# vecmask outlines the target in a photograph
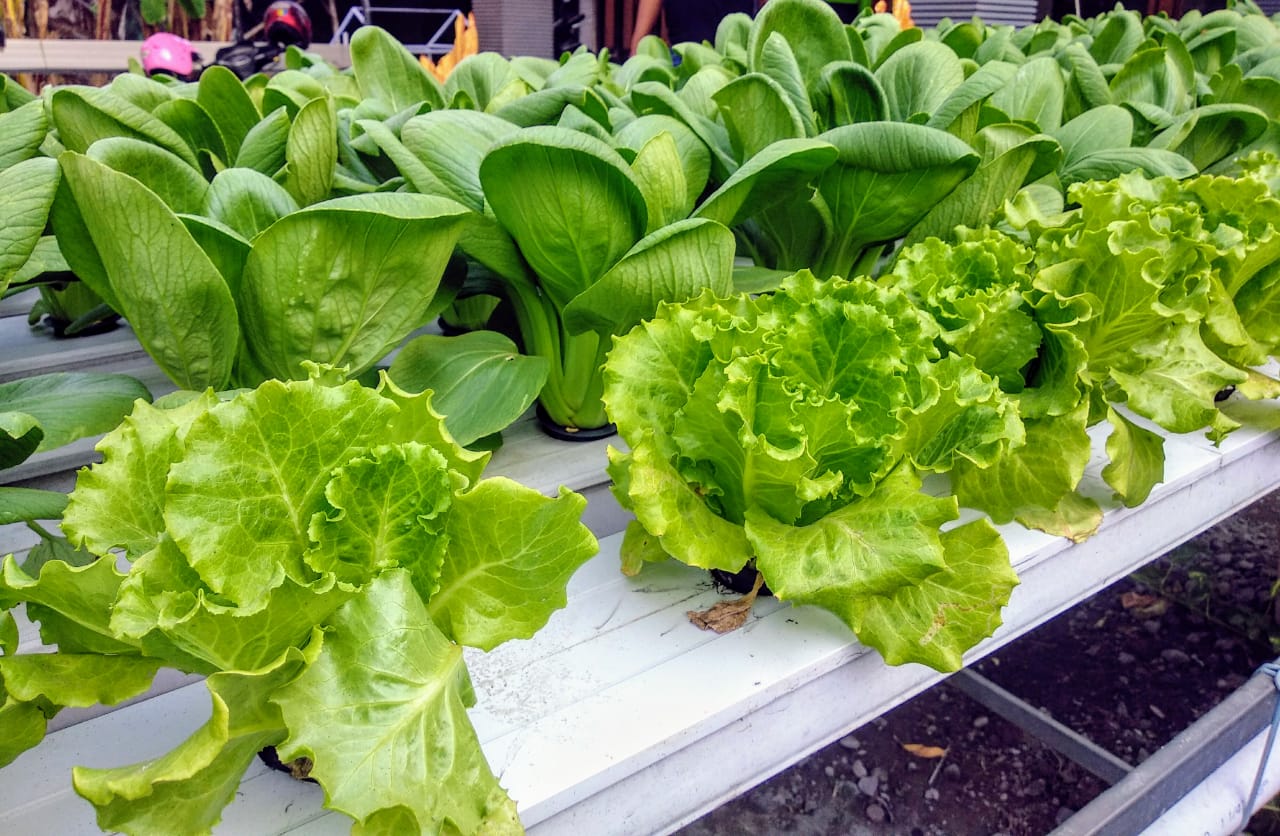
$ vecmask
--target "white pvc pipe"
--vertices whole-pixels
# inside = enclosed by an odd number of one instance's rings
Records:
[[[1226,836],[1237,833],[1246,822],[1243,811],[1258,773],[1267,733],[1264,729],[1146,829],[1141,836]],[[1280,740],[1270,753],[1265,774],[1251,813],[1259,809],[1280,792]]]

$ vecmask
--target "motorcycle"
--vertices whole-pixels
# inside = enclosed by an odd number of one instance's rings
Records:
[[[291,0],[275,0],[265,9],[262,27],[263,42],[246,39],[242,33],[239,1],[233,4],[233,43],[217,50],[212,62],[206,66],[188,39],[169,33],[155,33],[144,40],[141,51],[143,69],[148,75],[165,74],[183,81],[195,81],[208,66],[222,66],[228,68],[242,80],[266,69],[281,56],[290,45],[305,49],[310,46],[312,30],[309,16],[300,4]]]

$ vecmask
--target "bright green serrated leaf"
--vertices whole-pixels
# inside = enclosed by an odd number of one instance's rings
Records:
[[[942,534],[947,569],[930,576],[921,584],[902,588],[894,595],[861,600],[851,608],[851,619],[859,640],[879,650],[889,664],[920,662],[941,671],[954,671],[963,667],[963,652],[991,634],[1001,624],[1001,611],[1019,580],[1009,564],[1008,549],[993,526],[986,520],[977,520]]]
[[[261,748],[281,741],[285,732],[280,714],[268,699],[284,685],[296,678],[319,650],[320,639],[314,636],[307,652],[290,649],[271,665],[252,672],[216,673],[206,681],[212,701],[212,715],[208,722],[168,754],[144,763],[109,769],[74,768],[72,778],[77,792],[95,805],[99,827],[131,833],[184,832],[207,832],[220,820],[223,809],[231,800],[247,767]]]
[[[645,529],[658,538],[664,551],[679,556],[680,561],[702,568],[738,572],[754,554],[742,528],[712,514],[702,499],[669,464],[657,458],[648,444],[629,455],[610,448],[610,474],[622,467],[627,468],[628,492],[618,500],[634,513]]]
[[[383,440],[388,443],[416,442],[428,445],[444,455],[451,469],[463,477],[466,486],[475,485],[492,455],[488,452],[479,452],[462,447],[449,432],[443,416],[434,408],[430,391],[416,394],[403,391],[384,371],[381,375],[378,389],[379,393],[398,407],[398,411],[387,425]]]
[[[110,560],[100,560],[83,567],[72,567],[56,561],[43,565],[38,578],[33,578],[21,569],[10,555],[0,566],[0,606],[9,607],[19,602],[26,602],[28,617],[41,622],[41,635],[46,644],[56,644],[62,652],[137,655],[137,646],[117,638],[109,626],[110,610],[124,576]]]
[[[10,699],[6,699],[0,706],[0,767],[6,766],[24,752],[38,745],[44,739],[47,722],[46,715],[39,706]]]
[[[1085,427],[1088,411],[1088,402],[1083,402],[1068,415],[1025,420],[1026,443],[1017,449],[1009,450],[988,467],[980,468],[967,462],[960,462],[952,474],[952,488],[961,504],[987,512],[997,523],[1006,523],[1021,515],[1050,512],[1078,485],[1091,454],[1091,443]]]
[[[97,445],[103,456],[103,462],[81,472],[63,519],[63,527],[74,544],[97,554],[106,554],[113,549],[122,547],[131,558],[154,548],[164,527],[162,515],[164,491],[170,465],[182,456],[182,440],[191,422],[218,401],[212,393],[207,393],[178,408],[162,409],[142,403]]]
[[[485,479],[473,489],[458,495],[447,519],[448,549],[438,588],[428,602],[428,611],[443,631],[459,643],[488,650],[508,640],[531,638],[555,611],[567,603],[565,588],[570,577],[599,547],[588,529],[579,522],[586,500],[564,488],[554,500],[504,478]]]
[[[954,499],[935,499],[919,493],[920,480],[904,468],[885,480],[873,496],[856,500],[806,526],[785,525],[750,507],[747,512],[746,532],[756,554],[756,567],[764,574],[766,583],[780,599],[801,603],[812,603],[842,614],[854,599],[877,595],[890,595],[900,587],[918,584],[945,567],[938,526],[957,517]]]
[[[1141,427],[1114,409],[1108,408],[1108,420],[1113,429],[1106,442],[1106,452],[1110,460],[1101,473],[1105,482],[1115,490],[1117,496],[1127,507],[1134,507],[1145,501],[1154,487],[1164,479],[1164,461],[1163,438],[1159,435]]]
[[[410,569],[425,599],[435,587],[448,542],[444,536],[446,514],[452,501],[452,486],[446,461],[440,453],[419,443],[379,447],[337,469],[326,487],[324,495],[332,510],[318,511],[311,519],[309,533],[315,545],[306,552],[305,561],[318,572],[334,574],[340,582],[358,587],[364,585],[385,569],[401,566]]]
[[[378,578],[363,595],[338,610],[319,656],[298,679],[278,691],[273,700],[282,712],[290,736],[279,748],[284,760],[306,755],[315,761],[311,774],[325,790],[327,805],[363,822],[382,810],[398,807],[411,811],[425,829],[441,828],[447,820],[462,833],[479,832],[490,812],[490,796],[498,784],[487,765],[465,709],[472,696],[460,647],[448,641],[432,623],[406,571],[391,571]]]
[[[0,610],[0,655],[9,656],[17,652],[19,641],[19,634],[17,624],[11,611],[6,610]]]
[[[130,656],[113,656],[98,654],[63,653],[49,654],[27,654],[0,657],[0,676],[8,693],[17,700],[31,702],[44,698],[57,705],[65,707],[90,707],[97,704],[112,705],[147,691],[157,671],[165,664],[161,660]]]
[[[164,496],[164,524],[203,580],[215,591],[252,613],[265,606],[267,594],[288,577],[303,586],[315,579],[302,557],[311,544],[308,530],[313,514],[324,509],[324,492],[334,470],[353,459],[352,449],[373,446],[396,409],[389,401],[353,382],[335,387],[272,381],[245,395],[209,409],[192,424],[185,437],[183,457],[171,466]],[[228,560],[229,555],[254,555],[254,560]],[[238,451],[234,458],[228,458],[227,450]]]

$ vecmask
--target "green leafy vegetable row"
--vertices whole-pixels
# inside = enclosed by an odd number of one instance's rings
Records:
[[[1182,178],[1208,168],[1224,174],[1248,150],[1279,150],[1280,36],[1274,23],[1247,5],[1176,21],[1119,10],[1092,20],[1048,21],[1018,30],[975,21],[902,31],[889,15],[865,15],[846,27],[821,0],[783,0],[723,21],[714,44],[679,44],[672,51],[653,38],[622,65],[583,51],[556,61],[482,54],[463,61],[443,86],[385,32],[368,26],[352,42],[352,70],[341,73],[292,49],[284,72],[243,82],[216,67],[192,85],[123,74],[102,90],[66,86],[34,101],[6,81],[0,170],[34,156],[83,155],[65,157],[52,224],[69,268],[101,299],[128,318],[147,348],[180,385],[252,385],[267,377],[303,377],[304,360],[345,366],[356,377],[461,293],[503,299],[520,348],[542,360],[505,376],[501,406],[451,404],[450,421],[486,436],[520,413],[537,391],[552,422],[571,428],[603,425],[598,367],[610,340],[653,312],[656,302],[727,290],[724,225],[733,233],[737,286],[759,289],[802,267],[824,277],[872,272],[898,241],[952,240],[956,225],[983,226],[1012,198],[1050,206],[1074,183],[1133,171]],[[439,236],[429,254],[398,255],[404,234]],[[80,211],[88,196],[102,193],[119,204],[119,214]],[[21,171],[24,189],[49,192],[48,167]],[[368,246],[356,248],[333,229],[351,224],[369,228]],[[61,262],[18,249],[14,262],[36,262],[23,275]],[[406,191],[452,200],[457,207],[378,195]],[[461,256],[448,271],[442,259],[452,225]],[[298,235],[311,240],[307,259],[287,270]],[[131,250],[101,251],[127,225]],[[495,369],[515,348],[491,341]],[[121,274],[133,260],[147,267],[141,279]],[[342,302],[323,303],[329,287],[340,287]],[[456,368],[432,354],[430,369]],[[162,290],[171,303],[147,303]]]
[[[1240,178],[1204,175],[1184,181],[1133,174],[1071,187],[1072,210],[1049,216],[1011,212],[1000,229],[959,230],[956,245],[933,238],[905,249],[877,285],[867,278],[819,280],[803,270],[760,298],[704,295],[683,305],[662,304],[656,316],[618,341],[606,364],[606,404],[630,450],[609,452],[616,495],[636,515],[623,544],[624,571],[671,557],[694,566],[736,572],[751,564],[778,597],[829,608],[890,662],[919,661],[946,671],[960,668],[963,652],[993,631],[1014,581],[1001,539],[985,520],[941,530],[958,517],[957,503],[1082,541],[1103,519],[1098,503],[1076,491],[1093,448],[1086,428],[1105,420],[1112,425],[1102,476],[1126,505],[1139,505],[1163,477],[1163,440],[1141,418],[1176,434],[1206,429],[1215,441],[1238,426],[1214,402],[1220,391],[1234,386],[1249,398],[1280,397],[1280,382],[1253,369],[1280,351],[1280,171],[1274,157],[1250,157]],[[938,499],[920,492],[922,474],[950,473],[952,496]]]
[[[143,691],[159,664],[209,674],[214,719],[170,756],[140,768],[76,773],[106,827],[158,828],[174,797],[199,796],[193,830],[209,826],[260,746],[313,758],[330,803],[371,829],[516,826],[460,711],[470,697],[457,645],[489,646],[539,627],[590,547],[572,498],[544,499],[503,481],[478,481],[480,461],[458,447],[502,428],[539,392],[550,421],[574,429],[615,422],[628,449],[610,454],[616,495],[637,516],[623,543],[626,569],[669,557],[716,570],[755,566],[778,596],[827,608],[891,662],[919,661],[947,671],[996,626],[1016,578],[990,521],[959,522],[961,504],[1081,539],[1097,527],[1101,510],[1076,490],[1090,453],[1088,427],[1110,422],[1105,478],[1125,503],[1140,503],[1162,476],[1159,428],[1221,437],[1234,426],[1213,404],[1223,386],[1270,398],[1279,385],[1254,370],[1280,346],[1276,168],[1277,126],[1279,36],[1274,22],[1245,8],[1173,22],[1124,13],[1015,30],[972,22],[920,32],[871,14],[846,27],[819,0],[772,0],[756,18],[726,18],[713,45],[647,45],[623,65],[582,51],[560,61],[475,55],[441,86],[381,30],[365,28],[352,43],[353,71],[339,72],[291,52],[289,71],[243,83],[215,70],[190,86],[122,74],[105,89],[61,88],[29,101],[7,84],[0,126],[0,183],[22,199],[4,205],[0,282],[28,281],[48,223],[67,267],[131,324],[155,359],[183,388],[259,387],[224,403],[207,394],[160,410],[142,406],[105,444],[106,461],[81,479],[64,522],[75,543],[100,556],[123,552],[127,573],[106,560],[3,567],[0,602],[36,613],[58,654],[39,663],[15,655],[12,620],[0,620],[3,720],[25,747],[54,710]],[[521,385],[502,372],[475,376],[494,397],[477,408],[457,369],[515,368],[513,344],[494,334],[408,343],[377,388],[309,378],[313,360],[369,374],[431,316],[473,293],[500,299],[529,362]],[[410,764],[388,784],[379,735],[425,753],[424,726],[453,745],[454,761]],[[952,495],[922,493],[924,476],[948,477]],[[410,390],[434,390],[448,428]],[[406,670],[391,650],[409,641],[420,664]],[[440,696],[424,706],[391,682]]]

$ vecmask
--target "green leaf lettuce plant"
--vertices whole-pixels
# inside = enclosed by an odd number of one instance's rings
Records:
[[[706,292],[686,304],[660,306],[657,316],[616,341],[605,368],[605,403],[630,451],[610,450],[610,470],[620,502],[637,515],[623,541],[624,571],[636,572],[645,561],[673,558],[694,566],[736,572],[753,563],[775,596],[828,609],[892,664],[916,661],[947,671],[960,668],[963,652],[994,631],[1015,580],[1002,539],[985,518],[952,527],[959,514],[955,499],[921,493],[921,475],[950,470],[957,462],[990,463],[1008,446],[1022,443],[1022,427],[1013,404],[966,356],[941,356],[935,345],[939,326],[897,290],[877,286],[865,278],[820,280],[801,270],[770,296],[722,298]]]
[[[484,649],[533,634],[564,601],[567,579],[597,548],[579,519],[586,501],[565,489],[552,499],[504,478],[479,478],[488,455],[467,452],[452,441],[426,395],[407,395],[385,379],[376,391],[318,370],[310,380],[266,383],[221,402],[211,391],[139,408],[99,445],[104,461],[81,473],[63,521],[71,541],[103,558],[80,567],[52,560],[31,575],[9,557],[0,568],[0,603],[7,609],[23,603],[56,654],[0,655],[7,709],[29,721],[16,729],[29,745],[39,741],[44,717],[61,707],[113,702],[143,692],[161,666],[205,674],[213,711],[208,722],[166,755],[137,765],[73,771],[75,790],[95,805],[101,828],[132,833],[206,832],[216,824],[257,751],[275,745],[285,761],[306,757],[330,807],[353,817],[360,832],[519,832],[514,806],[490,771],[464,709],[476,700],[462,658],[462,645]]]
[[[1126,505],[1139,505],[1163,477],[1163,441],[1141,418],[1174,433],[1205,430],[1216,442],[1238,426],[1214,399],[1230,386],[1250,398],[1277,397],[1280,383],[1257,369],[1280,349],[1280,237],[1275,158],[1258,155],[1246,159],[1240,177],[1204,174],[1184,180],[1130,173],[1108,181],[1084,182],[1071,186],[1072,211],[1045,215],[1025,203],[1009,206],[1004,228],[1022,237],[1022,242],[994,229],[960,230],[955,245],[933,239],[903,250],[886,282],[898,286],[942,324],[941,340],[950,350],[970,356],[1017,400],[1029,441],[986,468],[961,461],[952,473],[952,487],[963,504],[983,509],[1000,523],[1011,519],[1079,540],[1088,537],[1102,520],[1098,503],[1075,491],[1093,449],[1086,428],[1106,421],[1111,427],[1102,476]]]

